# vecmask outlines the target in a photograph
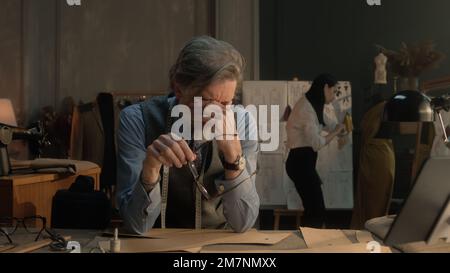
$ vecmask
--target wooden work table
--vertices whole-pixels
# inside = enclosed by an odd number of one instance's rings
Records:
[[[101,169],[97,165],[91,164],[86,164],[86,167],[79,170],[73,175],[52,174],[38,173],[6,176],[0,177],[0,217],[16,217],[20,218],[30,216],[39,215],[47,218],[47,222],[51,224],[51,215],[52,199],[55,193],[61,189],[68,189],[75,180],[78,175],[84,175],[94,177],[95,189],[99,190],[99,178]]]
[[[272,233],[289,232],[290,235],[278,243],[271,245],[231,244],[221,244],[204,246],[201,252],[232,253],[243,253],[247,252],[264,253],[295,253],[295,251],[307,250],[307,245],[301,231],[271,231],[263,230],[264,233]],[[60,234],[64,236],[70,236],[70,240],[76,241],[80,243],[82,253],[99,252],[98,243],[102,241],[107,241],[111,239],[105,235],[103,231],[93,230],[55,230]],[[434,246],[426,246],[422,243],[412,243],[398,249],[391,248],[392,252],[450,252],[450,244],[442,244]],[[25,230],[21,229],[11,236],[14,243],[21,245],[28,244],[33,241],[35,235],[28,233]],[[342,230],[352,244],[358,243],[357,239],[355,235],[355,231],[349,230]],[[54,252],[47,246],[31,251],[34,253],[49,253]],[[0,235],[0,242],[5,242],[4,238]],[[3,251],[6,253],[10,251]],[[347,252],[345,250],[341,252]]]

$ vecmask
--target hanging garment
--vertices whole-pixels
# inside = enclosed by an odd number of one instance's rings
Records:
[[[116,184],[116,153],[117,149],[115,141],[115,135],[117,124],[119,109],[113,103],[113,96],[108,93],[100,93],[95,102],[80,105],[75,108],[73,116],[72,125],[70,147],[70,158],[73,159],[93,162],[99,165],[102,169],[100,177],[100,184],[102,189],[107,188]]]

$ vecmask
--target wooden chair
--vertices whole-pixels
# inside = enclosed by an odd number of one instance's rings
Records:
[[[285,208],[281,209],[282,208],[278,208],[274,209],[274,230],[278,230],[281,216],[297,217],[296,218],[296,228],[298,228],[299,227],[301,222],[301,218],[303,215],[303,210],[296,209],[294,210],[290,210]]]

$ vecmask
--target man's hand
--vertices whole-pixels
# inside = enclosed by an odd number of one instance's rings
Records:
[[[218,147],[220,151],[223,155],[224,156],[224,160],[229,163],[234,163],[238,157],[242,155],[242,150],[240,142],[240,141],[237,136],[234,140],[217,140]],[[225,179],[230,180],[234,179],[240,175],[242,171],[240,170],[234,171],[236,170],[225,170]]]
[[[222,128],[215,128],[215,137],[218,147],[219,151],[223,156],[225,161],[229,163],[234,163],[239,156],[242,156],[242,149],[237,129],[233,111],[225,105],[220,104],[216,102],[212,102],[211,104],[218,106],[222,111],[222,116],[218,117],[212,117],[220,120],[223,126]],[[236,178],[242,171],[225,170],[225,179],[230,180]],[[210,118],[206,118],[209,120]]]
[[[238,156],[242,155],[242,150],[240,141],[238,133],[237,134],[236,123],[234,117],[234,112],[230,110],[223,109],[223,115],[224,116],[220,117],[223,124],[223,130],[216,130],[217,136],[216,134],[216,139],[218,146],[219,150],[223,155],[226,162],[231,163],[235,162]]]
[[[174,167],[180,168],[188,162],[195,160],[196,156],[189,147],[185,140],[175,140],[171,134],[164,134],[154,141],[151,145],[147,147],[147,152],[145,160],[143,162],[142,178],[146,184],[154,184],[158,181],[160,169],[164,165],[170,167],[176,166]]]

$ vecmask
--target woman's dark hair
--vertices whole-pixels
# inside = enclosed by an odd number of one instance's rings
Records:
[[[315,78],[309,90],[306,94],[306,97],[313,107],[315,111],[318,118],[320,124],[325,125],[323,115],[325,102],[325,98],[324,89],[325,85],[332,87],[336,85],[338,81],[331,74],[327,74],[323,73],[325,74],[321,74]]]

